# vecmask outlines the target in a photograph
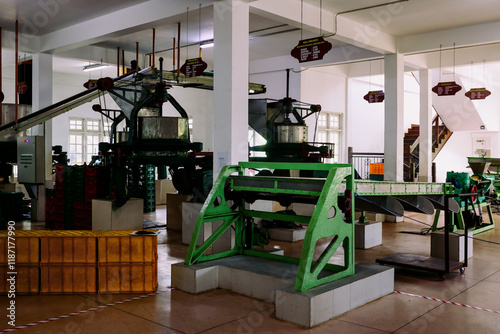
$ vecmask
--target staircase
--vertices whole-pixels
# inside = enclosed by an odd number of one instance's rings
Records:
[[[404,138],[404,181],[413,182],[418,176],[419,154],[419,143],[420,139],[419,134],[419,125],[412,124],[411,128],[409,128]],[[432,129],[432,160],[434,160],[438,153],[439,153],[451,136],[453,132],[449,130],[439,117],[439,115],[436,115],[433,120]]]

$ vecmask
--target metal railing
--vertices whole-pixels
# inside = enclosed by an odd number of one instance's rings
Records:
[[[348,163],[353,165],[355,172],[355,178],[360,179],[369,179],[369,168],[371,163],[384,163],[384,153],[373,153],[357,152],[353,152],[353,147],[348,147]]]

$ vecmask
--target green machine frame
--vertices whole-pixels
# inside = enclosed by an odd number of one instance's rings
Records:
[[[301,163],[243,162],[236,165],[225,166],[221,171],[198,216],[185,262],[188,265],[238,254],[253,256],[297,264],[298,268],[294,289],[301,291],[354,274],[354,258],[355,252],[354,231],[355,227],[353,215],[347,213],[345,220],[341,214],[341,210],[349,210],[349,204],[354,204],[354,182],[352,165],[340,164]],[[298,222],[308,224],[300,258],[271,254],[254,249],[252,240],[254,218],[273,219]],[[311,217],[303,216],[291,216],[284,214],[252,210],[247,209],[245,198],[255,198],[259,196],[293,196],[317,200],[316,207]],[[246,170],[277,169],[323,171],[328,173],[327,178],[292,178],[269,176],[247,176]],[[235,244],[232,249],[218,253],[207,254],[218,238],[231,228],[235,231]],[[197,247],[200,232],[204,224],[218,221],[223,222],[204,243]],[[335,265],[328,262],[342,244],[344,251],[344,265]],[[315,258],[315,252],[317,241],[324,238],[333,238],[319,256]],[[243,194],[242,199],[231,204],[227,202],[231,193]]]

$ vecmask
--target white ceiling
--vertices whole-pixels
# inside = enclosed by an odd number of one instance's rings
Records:
[[[381,4],[394,2],[390,0],[304,0],[304,17],[317,15],[319,21],[319,6],[333,15],[347,11],[353,12],[338,15],[360,23],[368,27],[372,26],[388,34],[400,37],[489,22],[500,21],[500,5],[498,0],[411,0],[389,5],[374,7]],[[41,36],[121,10],[128,7],[150,2],[155,0],[45,0],[41,1],[27,0],[0,0],[0,26],[6,31],[14,31],[14,21],[18,18],[20,25],[20,32]],[[201,40],[213,39],[213,1],[199,0],[203,7],[200,15],[197,6],[190,8],[188,23],[186,13],[173,15],[162,20],[154,27],[156,31],[155,46],[157,52],[172,49],[173,37],[177,37],[177,22],[181,22],[181,45],[195,44]],[[250,19],[250,60],[287,55],[297,43],[301,35],[297,25],[284,24],[282,20],[252,13]],[[122,35],[95,42],[89,41],[89,45],[101,46],[115,51],[117,47],[134,53],[138,41],[141,54],[151,53],[152,49],[152,28],[138,25],[133,31],[128,30]],[[67,62],[59,62],[55,67],[56,71],[70,71],[74,66]],[[179,6],[190,1],[174,0],[162,0]],[[207,49],[204,53],[204,60],[210,63],[212,51]],[[345,45],[345,43],[330,37],[334,47]],[[312,37],[320,32],[312,31],[304,31],[304,37]],[[186,55],[185,48],[180,55],[183,59]],[[195,57],[196,51],[191,51],[190,57]],[[280,0],[265,0],[269,3]],[[186,38],[188,28],[190,38]],[[99,59],[79,59],[86,61]],[[256,0],[244,0],[251,3]],[[285,13],[289,8],[282,8]],[[89,25],[89,30],[96,28]],[[334,27],[323,27],[330,30]],[[129,18],[123,17],[124,22]]]

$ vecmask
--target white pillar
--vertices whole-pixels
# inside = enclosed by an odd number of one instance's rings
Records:
[[[400,54],[391,54],[385,56],[384,66],[385,70],[385,109],[384,162],[384,180],[391,181],[403,181],[403,147],[404,125],[403,121],[404,111],[404,55]]]
[[[34,112],[39,110],[52,104],[53,79],[52,72],[52,55],[39,53],[33,55],[32,82],[33,80],[32,99],[32,111]],[[45,165],[36,167],[45,169],[45,180],[51,183],[52,173],[52,121],[50,120],[41,125],[37,126],[32,131],[33,135],[44,135],[45,159]],[[45,187],[39,186],[37,189],[37,200],[32,202],[32,221],[45,221]]]
[[[224,165],[235,164],[241,161],[248,161],[248,81],[249,73],[248,69],[249,63],[249,5],[241,0],[223,0],[214,2],[214,130],[214,180]]]
[[[419,153],[419,182],[432,182],[432,94],[431,90],[432,88],[432,76],[429,69],[419,70],[420,90],[420,125],[419,127],[420,131],[419,138],[420,136]]]

